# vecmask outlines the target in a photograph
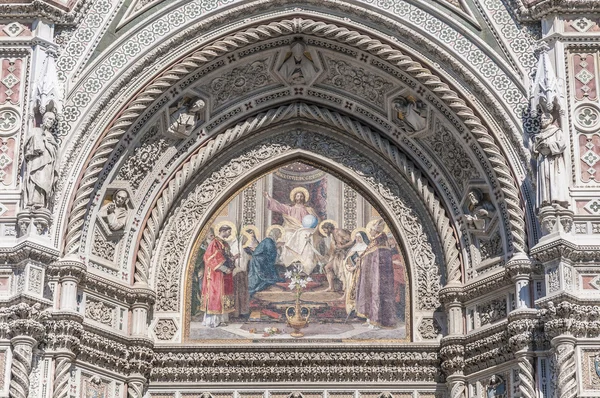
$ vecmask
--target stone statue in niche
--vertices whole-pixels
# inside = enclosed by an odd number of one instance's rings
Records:
[[[493,216],[495,209],[491,202],[485,199],[482,191],[477,188],[473,188],[468,194],[467,198],[468,202],[467,206],[470,214],[465,215],[468,227],[476,230],[485,231],[489,222]]]
[[[29,136],[26,140],[24,148],[25,171],[24,175],[25,201],[25,208],[30,210],[49,209],[51,197],[58,174],[56,162],[58,153],[59,145],[51,130],[56,124],[58,115],[62,109],[58,80],[55,63],[53,56],[48,55],[44,62],[41,74],[37,78],[33,93],[33,122]]]
[[[100,210],[100,215],[107,225],[109,230],[114,232],[121,231],[124,227],[127,221],[129,210],[127,205],[129,200],[129,195],[127,191],[123,189],[116,191],[113,195],[112,201],[104,205]]]
[[[177,107],[169,108],[169,123],[168,132],[174,135],[184,138],[189,136],[198,122],[206,106],[205,102],[201,99],[197,99],[193,100],[187,97],[182,99],[178,102]]]
[[[51,131],[56,122],[56,115],[51,111],[45,111],[42,117],[42,123],[40,127],[33,128],[32,133],[28,138],[25,145],[25,152],[24,156],[26,165],[25,180],[25,202],[26,208],[33,209],[48,208],[50,204],[50,200],[58,174],[56,166],[56,162],[59,145]]]
[[[318,70],[309,51],[307,51],[305,44],[301,42],[295,42],[285,56],[284,60],[278,71],[289,84],[309,84],[317,74]]]
[[[427,107],[425,103],[411,95],[396,98],[393,102],[394,109],[396,112],[396,116],[400,125],[409,133],[415,133],[420,132],[427,128],[427,119],[426,115]]]
[[[532,149],[534,154],[537,158],[537,195],[539,207],[550,206],[557,204],[563,207],[567,207],[567,171],[564,154],[567,144],[565,135],[561,129],[555,125],[555,118],[553,114],[549,112],[545,112],[541,114],[541,131],[533,137],[533,145]]]
[[[496,375],[492,375],[490,379],[488,385],[486,389],[486,398],[505,398],[507,397],[505,380],[500,376]]]
[[[564,155],[567,144],[567,138],[557,122],[557,116],[561,114],[561,105],[563,99],[561,85],[553,69],[549,54],[548,45],[542,43],[535,77],[533,81],[530,96],[530,109],[533,117],[540,117],[541,130],[532,137],[531,149],[537,160],[537,187],[536,192],[538,208],[549,207],[568,208],[568,178]]]

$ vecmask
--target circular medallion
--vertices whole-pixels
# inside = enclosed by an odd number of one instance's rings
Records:
[[[596,129],[600,123],[600,113],[596,107],[588,104],[586,104],[576,108],[574,118],[577,125],[581,130],[588,131]]]
[[[18,128],[20,124],[20,118],[19,114],[15,111],[11,109],[4,109],[0,111],[0,133],[7,133],[12,132]]]

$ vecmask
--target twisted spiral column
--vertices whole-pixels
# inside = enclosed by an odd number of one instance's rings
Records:
[[[130,398],[142,398],[144,394],[145,380],[141,375],[138,379],[137,377],[134,379],[129,381],[127,387],[127,397]]]
[[[55,362],[55,366],[53,386],[53,393],[52,398],[64,398],[68,396],[69,390],[69,382],[71,365],[75,355],[68,353],[62,353],[56,356]]]
[[[518,354],[519,378],[519,390],[522,398],[536,398],[534,375],[534,371],[532,361],[527,355]]]
[[[11,342],[13,347],[12,354],[11,377],[9,388],[9,398],[28,398],[29,390],[30,383],[29,376],[32,370],[32,366],[33,348],[36,343],[35,339],[28,336],[19,336],[12,339]]]
[[[556,393],[557,398],[575,398],[577,395],[576,368],[575,353],[575,343],[572,337],[556,337],[552,342],[555,351]]]
[[[449,376],[447,380],[448,389],[450,390],[449,398],[467,398],[467,392],[465,383],[463,378],[459,376]]]

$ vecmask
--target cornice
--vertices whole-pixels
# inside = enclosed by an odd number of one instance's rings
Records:
[[[148,305],[153,305],[156,299],[156,293],[151,289],[146,286],[143,287],[134,285],[133,287],[124,285],[120,283],[113,281],[91,273],[87,273],[84,281],[82,282],[81,287],[97,294],[116,299],[116,300],[130,304],[140,303]]]
[[[120,335],[110,331],[104,330],[88,324],[84,324],[81,335],[77,360],[85,362],[111,370],[119,369],[122,374],[127,375],[134,373],[146,375],[150,372],[153,355],[153,342],[148,338],[143,338],[137,337],[133,338]]]
[[[0,4],[0,15],[9,20],[28,21],[40,19],[60,25],[76,25],[80,22],[85,10],[91,1],[89,0],[81,0],[77,1],[74,7],[61,7],[57,4],[51,4],[47,1],[41,0],[32,0],[30,3],[23,3]]]
[[[554,15],[585,14],[596,13],[600,13],[600,8],[597,0],[511,0],[512,5],[521,21],[526,22],[535,22]]]
[[[489,328],[469,335],[465,341],[465,352],[464,359],[465,373],[471,373],[494,366],[499,365],[507,361],[514,359],[514,355],[509,344],[509,335],[507,327],[508,321],[505,320]]]
[[[45,341],[46,349],[50,351],[68,351],[78,353],[81,335],[83,331],[83,316],[78,313],[70,311],[56,311],[52,313],[52,319],[46,323],[46,337]]]
[[[48,276],[54,276],[62,278],[70,276],[80,281],[86,278],[87,270],[87,266],[83,263],[81,261],[68,259],[63,259],[53,263],[48,267],[47,272]]]
[[[49,264],[57,260],[59,256],[59,251],[54,248],[46,246],[28,240],[18,243],[17,245],[10,247],[0,247],[0,263],[9,264],[16,264],[28,259],[34,260],[44,264]]]
[[[552,301],[547,301],[541,306],[540,317],[544,324],[544,331],[548,337],[553,338],[564,335],[568,335],[581,338],[596,338],[600,337],[600,307],[597,302],[593,305],[584,305],[576,304],[568,300],[569,296],[565,295],[562,301],[556,300],[556,304]]]
[[[174,381],[217,382],[320,382],[337,382],[352,383],[376,380],[381,383],[403,381],[442,382],[439,373],[439,358],[436,346],[411,345],[403,347],[380,346],[342,347],[338,350],[325,349],[313,346],[279,347],[267,350],[262,347],[225,347],[215,348],[195,347],[191,352],[189,347],[183,352],[176,346],[156,348],[151,377],[151,381],[157,382]]]
[[[556,259],[566,259],[575,262],[600,262],[600,245],[578,245],[568,240],[560,238],[550,242],[539,244],[532,248],[530,252],[532,257],[536,260],[542,262],[547,262]]]
[[[464,303],[511,285],[512,284],[511,275],[508,269],[503,268],[495,273],[484,278],[471,282],[468,284],[463,286],[457,285],[447,285],[440,290],[440,302],[447,304],[453,302],[459,302]]]

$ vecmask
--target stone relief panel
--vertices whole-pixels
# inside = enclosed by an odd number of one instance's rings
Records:
[[[507,308],[506,297],[501,297],[477,306],[477,310],[479,322],[478,323],[481,327],[485,326],[490,325],[506,317],[508,312],[507,313]]]
[[[117,272],[116,258],[123,241],[126,230],[126,226],[129,221],[134,209],[133,194],[129,184],[125,181],[121,180],[116,180],[106,191],[104,198],[100,203],[100,207],[97,214],[90,245],[90,259],[94,262],[93,266],[98,269],[113,275]],[[125,169],[130,170],[126,165],[130,164],[126,162]]]
[[[600,351],[596,348],[582,348],[580,352],[582,361],[581,376],[582,378],[581,385],[584,392],[594,392],[600,391]]]
[[[385,108],[384,101],[387,93],[397,87],[387,78],[381,75],[365,69],[364,65],[355,65],[350,60],[336,59],[325,57],[323,62],[326,66],[327,71],[326,76],[321,82],[321,84],[329,85],[335,88],[342,89],[351,93],[358,97],[367,99],[368,102],[381,109]]]
[[[418,329],[419,333],[422,338],[426,340],[435,339],[442,335],[442,329],[438,322],[436,318],[423,318],[419,324]]]
[[[429,106],[415,95],[410,93],[407,93],[395,98],[392,102],[392,120],[409,136],[414,136],[420,133],[426,134],[429,129],[429,120],[431,119],[429,113]]]
[[[546,291],[549,293],[553,293],[561,289],[560,276],[559,277],[560,266],[554,266],[546,268],[546,275],[547,287]]]
[[[206,104],[204,100],[195,96],[185,96],[181,98],[174,104],[167,109],[167,116],[164,120],[168,122],[165,130],[168,135],[171,135],[177,138],[188,138],[196,126],[200,124],[205,120],[206,108]]]
[[[450,180],[455,183],[460,193],[464,191],[465,187],[468,182],[481,176],[470,157],[465,150],[463,145],[448,128],[444,126],[441,122],[437,121],[435,131],[426,137],[421,139],[433,152],[441,161],[451,177]]]
[[[487,234],[493,222],[495,221],[496,211],[495,207],[491,201],[490,195],[486,193],[480,188],[471,188],[466,196],[464,205],[465,209],[465,220],[467,227],[473,232],[477,234]]]
[[[173,319],[159,319],[154,328],[154,333],[157,339],[161,341],[167,341],[172,339],[175,335],[178,329],[177,325]]]
[[[227,72],[215,77],[206,85],[202,86],[202,90],[208,93],[211,97],[213,110],[218,109],[223,105],[228,103],[234,100],[238,100],[250,91],[265,87],[275,82],[271,72],[272,59],[267,58],[252,61],[248,61],[242,66],[238,66]]]
[[[479,239],[479,246],[481,258],[482,261],[493,258],[499,256],[503,254],[503,250],[502,239],[500,233],[496,232],[488,239]]]
[[[317,63],[317,58],[313,55],[313,51],[302,41],[297,41],[292,44],[288,50],[283,52],[284,56],[277,70],[284,81],[291,85],[311,85],[321,70],[320,66]]]
[[[147,175],[151,172],[166,149],[174,145],[173,141],[161,135],[158,127],[154,126],[146,134],[142,139],[140,145],[134,149],[132,154],[127,158],[119,170],[115,180],[128,181],[135,192]]]
[[[93,299],[88,296],[85,303],[85,317],[93,321],[98,322],[102,324],[110,327],[114,327],[116,323],[116,308],[113,306],[105,303],[105,302]]]
[[[116,249],[118,244],[118,240],[114,240],[106,237],[104,233],[97,227],[95,227],[95,231],[93,237],[91,252],[92,254],[110,262],[114,262],[115,258]]]

